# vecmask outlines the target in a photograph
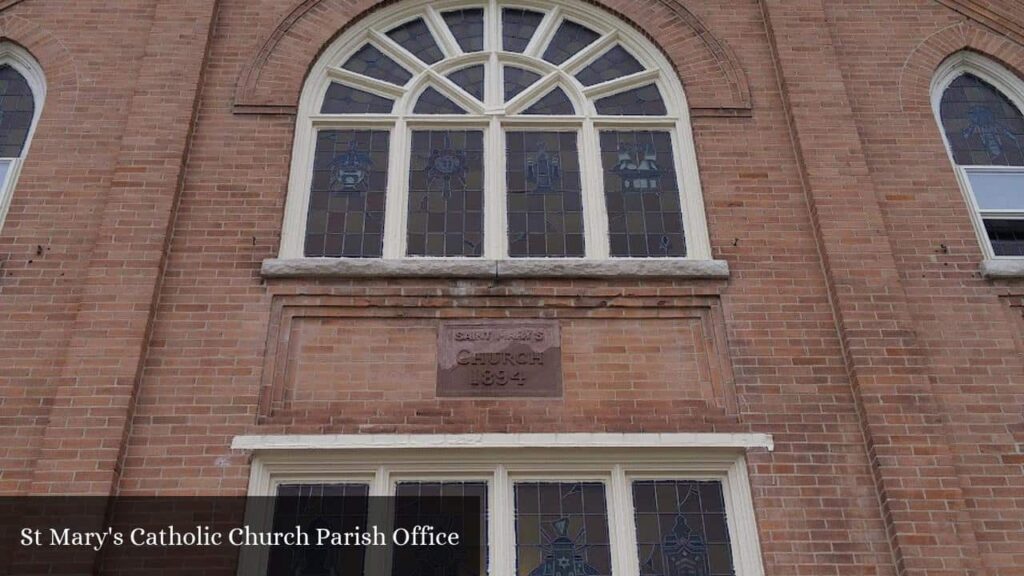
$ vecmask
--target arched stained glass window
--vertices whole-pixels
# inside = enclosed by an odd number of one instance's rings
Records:
[[[39,116],[45,86],[38,66],[29,54],[17,46],[0,43],[0,225],[3,222],[24,157],[27,153],[32,134]]]
[[[584,3],[564,1],[529,9],[494,2],[464,3],[397,4],[354,26],[327,49],[309,77],[301,101],[282,257],[377,258],[710,258],[685,98],[677,77],[659,50],[627,24]]]
[[[979,56],[964,53],[941,75],[937,103],[937,110],[950,154],[965,187],[989,255],[996,257],[1024,257],[1024,118],[1020,100],[1014,101],[1011,97],[1021,81],[1004,68]]]

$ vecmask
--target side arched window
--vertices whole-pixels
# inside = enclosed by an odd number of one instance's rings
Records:
[[[1000,65],[973,54],[963,54],[948,63],[938,78],[937,109],[949,151],[973,211],[973,215],[988,257],[1024,257],[1024,117],[1022,113],[1021,80]]]
[[[281,257],[394,258],[422,257],[471,258],[710,258],[687,106],[677,75],[660,51],[628,25],[586,3],[562,0],[539,7],[503,6],[500,2],[393,5],[354,25],[326,50],[309,76],[301,98]]]

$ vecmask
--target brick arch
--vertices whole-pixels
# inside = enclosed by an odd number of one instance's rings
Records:
[[[676,0],[587,0],[616,15],[645,34],[655,45],[660,47],[675,67],[685,89],[691,112],[698,116],[733,116],[750,114],[751,99],[747,77],[733,51],[707,28],[700,19]],[[294,113],[308,71],[324,48],[351,24],[374,10],[392,2],[376,0],[299,0],[267,35],[240,75],[235,94],[235,112],[240,113]],[[621,13],[626,10],[634,17],[629,19]]]
[[[46,80],[47,91],[46,96],[47,100],[56,100],[65,102],[68,106],[59,106],[60,110],[73,110],[74,104],[77,100],[79,83],[77,67],[71,53],[60,40],[43,27],[32,21],[19,16],[0,13],[0,41],[9,41],[22,47],[36,59]],[[40,123],[44,121],[51,106],[45,105]]]
[[[899,85],[900,109],[904,112],[932,115],[931,86],[937,70],[949,57],[966,50],[982,54],[1024,77],[1024,47],[971,21],[962,21],[935,32],[919,44],[908,57],[902,69]]]

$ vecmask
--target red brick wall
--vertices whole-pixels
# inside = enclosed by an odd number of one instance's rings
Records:
[[[776,450],[748,457],[767,574],[1019,574],[1024,562],[1024,372],[1019,281],[989,282],[976,273],[982,255],[930,109],[928,81],[943,58],[965,47],[981,51],[1024,74],[1024,49],[1012,32],[1024,25],[1024,10],[1009,2],[845,0],[745,0],[612,2],[609,8],[633,16],[675,62],[694,108],[694,129],[714,256],[730,261],[729,281],[652,281],[262,280],[259,262],[277,254],[295,118],[286,114],[315,55],[347,21],[373,3],[249,0],[125,3],[25,1],[0,11],[0,32],[32,51],[46,72],[51,93],[0,241],[0,424],[8,440],[0,450],[0,491],[7,493],[244,494],[249,458],[228,448],[233,435],[304,432],[754,431],[774,434]],[[566,398],[547,401],[444,401],[431,397],[431,327],[443,317],[538,317],[560,318],[566,366]],[[378,385],[358,375],[328,387],[347,355],[378,348],[408,337],[410,394],[398,394],[397,376]],[[667,338],[639,367],[637,353],[658,330]],[[598,348],[611,370],[598,372],[577,356]],[[284,333],[303,336],[292,351],[280,342]],[[361,347],[341,353],[346,337]]]

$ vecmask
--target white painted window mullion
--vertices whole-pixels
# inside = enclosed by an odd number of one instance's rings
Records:
[[[385,220],[383,254],[384,259],[401,259],[406,253],[406,236],[405,231],[407,223],[408,183],[409,173],[411,169],[411,140],[406,121],[400,118],[392,130],[389,147],[388,190],[385,200]]]
[[[424,14],[424,19],[446,57],[448,58],[458,56],[463,53],[456,39],[451,32],[443,18],[437,9],[432,6],[428,5]]]
[[[610,250],[607,209],[604,198],[603,170],[600,149],[599,134],[591,119],[586,119],[579,137],[582,198],[584,213],[584,229],[587,259],[605,259],[609,257]]]
[[[484,240],[485,244],[484,257],[490,259],[501,259],[506,257],[508,253],[507,230],[507,210],[505,173],[506,169],[505,140],[502,124],[497,117],[493,117],[487,130],[485,148],[485,188],[484,209],[485,219]]]
[[[639,563],[637,549],[635,526],[635,518],[630,481],[622,465],[615,465],[612,470],[611,476],[609,516],[611,541],[613,555],[612,560],[613,574],[624,576],[639,576]]]
[[[515,513],[513,489],[513,484],[504,465],[498,465],[495,470],[494,483],[494,507],[492,512],[493,522],[492,538],[489,542],[492,549],[490,569],[492,576],[514,576],[516,572],[515,545]]]
[[[561,8],[555,5],[545,16],[539,24],[526,48],[523,53],[527,56],[539,58],[550,41],[556,30],[561,18]]]

